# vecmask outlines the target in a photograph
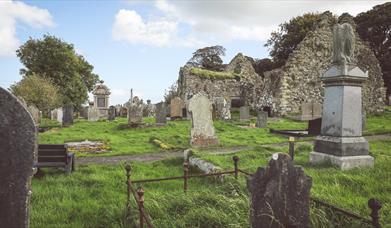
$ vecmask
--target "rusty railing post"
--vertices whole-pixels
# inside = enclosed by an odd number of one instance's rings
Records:
[[[142,187],[141,185],[138,189],[137,187],[137,192],[139,200],[139,220],[140,222],[139,227],[142,228],[144,227],[144,216],[143,212],[144,206],[144,192],[145,192],[143,188]]]
[[[131,171],[131,165],[129,164],[128,163],[125,167],[126,171],[126,175],[127,179],[126,183],[127,185],[127,205],[126,203],[127,211],[127,219],[129,222],[131,215],[131,207],[130,202],[131,192],[130,187],[131,189],[131,181],[130,177]]]
[[[238,165],[239,157],[237,156],[233,156],[234,166],[234,171],[235,179],[239,178],[238,177]]]
[[[293,137],[289,137],[289,154],[291,158],[291,160],[294,160],[294,155],[295,151],[294,144],[295,138]]]
[[[380,216],[379,215],[379,210],[380,210],[382,206],[380,201],[373,198],[370,198],[368,202],[368,206],[371,210],[371,214],[370,215],[372,219],[372,223],[373,227],[377,228],[381,228],[381,226],[379,220]]]
[[[183,164],[184,172],[184,193],[186,193],[188,188],[188,179],[189,167],[189,163],[186,159]]]

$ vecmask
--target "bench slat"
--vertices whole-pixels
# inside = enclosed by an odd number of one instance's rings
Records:
[[[66,156],[64,155],[68,152],[67,151],[66,149],[39,149],[38,152],[38,156],[46,156],[55,155],[53,156],[57,155],[61,155]]]
[[[38,157],[38,161],[39,163],[42,162],[61,162],[66,163],[67,159],[64,157]]]
[[[66,148],[68,147],[64,144],[39,144],[38,147],[38,149],[57,149]]]
[[[40,162],[36,164],[36,167],[65,167],[67,164],[60,162]]]

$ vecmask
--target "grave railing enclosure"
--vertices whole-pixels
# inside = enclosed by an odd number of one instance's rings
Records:
[[[220,176],[227,174],[233,174],[237,180],[240,172],[246,176],[252,176],[252,174],[238,168],[239,156],[233,156],[234,170],[219,172],[204,174],[189,174],[189,163],[186,159],[183,164],[183,171],[184,175],[180,176],[167,177],[148,179],[138,180],[132,181],[130,177],[131,175],[131,167],[128,163],[125,167],[126,171],[127,197],[127,201],[126,205],[127,211],[126,217],[128,221],[131,219],[132,212],[131,207],[131,194],[134,198],[139,212],[139,227],[143,228],[145,223],[148,228],[153,228],[150,216],[145,209],[144,204],[144,195],[145,191],[141,185],[135,189],[132,184],[138,184],[171,180],[176,180],[183,179],[183,190],[185,194],[188,189],[188,180],[191,178],[201,177]],[[328,203],[316,198],[311,197],[311,203],[319,207],[322,207],[339,214],[349,219],[359,221],[363,224],[377,228],[381,227],[379,219],[379,212],[381,208],[381,203],[375,199],[370,199],[368,202],[368,206],[371,210],[370,219]],[[290,141],[290,153],[294,154],[293,149],[294,151],[293,141]]]

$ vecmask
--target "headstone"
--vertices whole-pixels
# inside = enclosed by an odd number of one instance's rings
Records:
[[[94,108],[100,109],[99,110],[99,118],[106,119],[108,118],[108,111],[109,101],[109,97],[111,93],[109,88],[105,85],[103,83],[105,82],[101,81],[94,87],[92,93],[94,97],[94,104],[93,102]]]
[[[115,118],[115,114],[116,110],[115,106],[110,106],[109,108],[108,115],[108,119],[109,121],[113,121]]]
[[[322,117],[322,104],[318,103],[312,103],[312,119],[317,119]]]
[[[232,119],[231,118],[231,112],[230,114],[231,103],[227,101],[224,97],[216,97],[214,100],[215,114],[217,119],[226,120]]]
[[[243,106],[241,107],[240,108],[240,119],[241,121],[245,121],[250,119],[249,106]]]
[[[0,178],[0,227],[29,227],[29,202],[31,179],[34,173],[33,166],[36,160],[37,142],[36,127],[31,115],[28,111],[16,97],[6,90],[0,87]]]
[[[315,140],[314,151],[310,153],[310,162],[314,164],[326,161],[330,162],[343,170],[359,167],[373,167],[374,163],[374,158],[369,155],[369,146],[368,142],[362,135],[362,86],[368,77],[368,72],[365,73],[354,64],[353,57],[354,43],[349,43],[354,39],[354,32],[350,33],[353,29],[349,23],[345,23],[341,25],[337,24],[334,28],[333,51],[333,65],[324,74],[321,79],[325,85],[321,133]]]
[[[100,112],[98,108],[94,107],[89,107],[88,110],[88,121],[90,121],[94,122],[99,120],[100,118]]]
[[[146,106],[145,106],[143,111],[143,115],[147,117],[153,117],[155,114],[155,104],[154,106],[151,102],[151,100],[147,100],[147,102]]]
[[[128,109],[125,107],[121,107],[120,112],[120,117],[127,117]]]
[[[166,107],[165,102],[161,102],[156,104],[156,114],[155,119],[156,117],[156,124],[160,124],[162,125],[166,124]]]
[[[55,109],[51,111],[51,120],[57,120],[57,114],[58,110],[56,109]]]
[[[192,125],[191,132],[191,139],[190,144],[195,147],[206,147],[219,144],[218,138],[216,137],[212,117],[212,104],[205,95],[199,93],[192,97],[189,102],[189,110],[191,118]]]
[[[143,110],[143,106],[142,100],[140,100],[136,95],[132,100],[132,102],[129,107],[128,114],[128,124],[133,125],[138,125],[142,124]]]
[[[62,125],[65,126],[71,126],[69,125],[73,124],[73,105],[64,105],[63,110],[63,118]]]
[[[308,135],[313,136],[315,136],[320,135],[321,131],[322,118],[316,118],[318,119],[309,120],[308,123]]]
[[[268,113],[263,111],[258,111],[257,115],[257,119],[256,126],[258,128],[266,128],[267,126]]]
[[[171,99],[170,108],[170,117],[173,119],[178,118],[182,118],[183,116],[183,109],[185,105],[183,101],[178,97],[175,97]]]
[[[35,106],[34,105],[30,105],[29,107],[28,105],[28,110],[33,118],[34,121],[36,125],[39,125],[40,123],[40,113],[39,109]]]
[[[305,174],[303,168],[299,166],[295,166],[289,155],[282,153],[276,153],[272,158],[266,168],[259,167],[255,174],[247,181],[248,188],[251,193],[251,227],[256,228],[273,227],[277,228],[282,227],[296,227],[305,228],[309,227],[310,205],[310,191],[312,184],[311,178]]]
[[[312,119],[312,103],[302,103],[301,106],[301,115],[300,119],[303,120],[308,120]]]
[[[121,112],[122,105],[118,104],[115,106],[116,110],[116,117],[122,116],[121,115],[120,116]]]
[[[62,126],[63,122],[63,108],[61,107],[62,108],[58,108],[57,111],[57,120]]]

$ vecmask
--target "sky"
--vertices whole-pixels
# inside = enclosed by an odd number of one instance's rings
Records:
[[[0,0],[0,86],[6,88],[20,80],[19,70],[24,67],[16,56],[15,50],[31,37],[35,39],[42,38],[44,34],[50,34],[74,45],[76,52],[84,56],[88,62],[94,66],[94,70],[111,90],[110,105],[123,104],[129,99],[131,89],[144,100],[150,99],[154,103],[161,101],[166,89],[177,80],[180,67],[184,65],[198,48],[220,44],[226,48],[226,55],[222,58],[226,64],[239,52],[254,58],[268,58],[268,49],[264,46],[272,31],[278,30],[278,25],[294,17],[309,12],[322,12],[328,10],[337,15],[347,12],[354,16],[386,1],[341,1],[311,1],[307,0],[297,1],[290,0],[280,1],[243,1],[213,0],[189,1],[151,0],[147,1],[103,0],[98,1],[88,0],[83,1],[69,0],[18,1]]]

